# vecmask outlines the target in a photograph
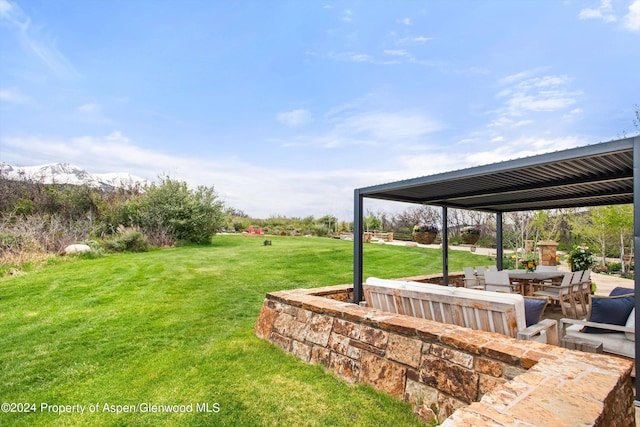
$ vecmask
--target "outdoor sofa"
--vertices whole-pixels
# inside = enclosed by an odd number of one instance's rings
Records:
[[[560,330],[561,340],[565,337],[573,337],[583,341],[601,343],[603,352],[635,359],[635,298],[633,289],[618,287],[612,290],[608,296],[589,295],[589,312],[586,320],[581,320],[566,318],[560,319]]]
[[[423,318],[434,321],[466,327],[473,329],[499,333],[515,338],[558,345],[558,329],[556,321],[551,319],[539,320],[547,303],[546,299],[526,299],[518,294],[511,294],[409,281],[368,278],[362,286],[366,305],[383,311]]]

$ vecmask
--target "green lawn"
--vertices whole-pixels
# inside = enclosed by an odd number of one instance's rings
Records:
[[[275,425],[339,425],[360,426],[383,425],[420,425],[407,405],[364,386],[349,386],[324,371],[322,367],[308,365],[255,336],[253,331],[266,291],[352,283],[352,243],[332,239],[270,237],[274,245],[264,246],[261,238],[237,236],[216,236],[211,246],[185,247],[134,254],[115,254],[96,259],[79,259],[58,263],[24,275],[0,278],[0,401],[16,404],[8,410],[35,409],[35,413],[0,413],[0,425],[223,425],[244,426]],[[365,276],[397,277],[437,272],[441,269],[440,251],[372,244],[365,246]],[[451,252],[450,271],[461,270],[463,265],[491,264],[488,259],[465,252]],[[183,405],[180,413],[154,412],[154,405]],[[46,412],[61,408],[47,405],[78,405],[67,409],[84,409],[84,414]],[[138,404],[144,413],[115,412],[133,409]]]

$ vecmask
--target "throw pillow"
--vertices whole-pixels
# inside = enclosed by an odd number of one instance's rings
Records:
[[[544,297],[540,298],[530,297],[524,297],[524,304],[525,312],[526,326],[528,327],[537,323],[540,321],[542,314],[547,304],[548,300]]]
[[[600,323],[612,324],[621,326],[625,325],[634,306],[635,302],[635,298],[633,294],[603,297],[590,295],[590,307],[588,320],[591,322]],[[614,333],[615,331],[591,327],[585,327],[582,332],[589,333]]]

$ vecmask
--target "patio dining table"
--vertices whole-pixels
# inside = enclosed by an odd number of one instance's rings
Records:
[[[544,281],[552,280],[556,279],[561,280],[565,273],[559,271],[551,272],[547,271],[543,272],[530,271],[518,269],[507,270],[511,282],[517,282],[521,284],[520,288],[522,295],[532,295],[533,292],[532,287]]]

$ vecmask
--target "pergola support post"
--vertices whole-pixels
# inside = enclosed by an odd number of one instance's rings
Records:
[[[442,208],[442,219],[443,217],[442,226],[442,258],[443,280],[443,286],[449,286],[448,273],[449,268],[448,263],[448,209],[445,205]]]
[[[496,265],[498,270],[503,270],[503,257],[504,259],[503,252],[503,217],[502,212],[497,212],[496,215]]]
[[[354,193],[354,265],[353,277],[354,293],[354,303],[359,304],[362,300],[363,267],[363,217],[362,213],[363,207],[363,198],[358,189],[356,189]]]
[[[634,257],[640,248],[640,136],[636,136],[633,141],[633,216],[634,222],[633,229],[634,237],[633,242],[634,246],[633,251]],[[635,301],[635,336],[635,370],[639,366],[640,360],[640,338],[637,334],[640,327],[640,316],[637,314],[640,310],[640,300],[636,296]],[[640,381],[635,380],[635,406],[640,406]],[[634,290],[636,295],[640,290],[640,276],[634,268]]]

